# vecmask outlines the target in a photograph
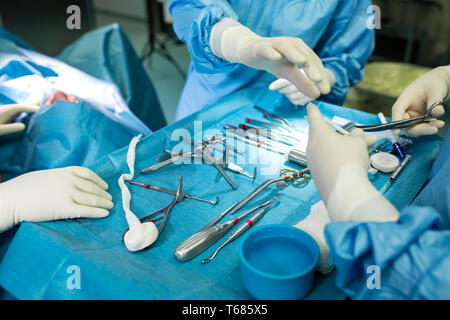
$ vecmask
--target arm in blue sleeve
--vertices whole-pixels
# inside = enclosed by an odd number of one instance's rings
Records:
[[[238,17],[229,4],[223,0],[169,0],[169,11],[173,19],[173,27],[177,36],[187,45],[195,69],[199,72],[206,73],[210,73],[228,71],[237,67],[237,64],[231,63],[214,55],[210,47],[210,36],[212,28],[215,24],[224,18],[229,17],[237,21]]]
[[[330,94],[322,97],[321,100],[341,105],[344,101],[349,88],[359,82],[363,77],[364,67],[374,48],[375,43],[374,32],[366,26],[370,15],[366,11],[371,4],[371,0],[353,0],[351,1],[342,1],[336,12],[335,16],[327,28],[325,34],[320,38],[322,39],[315,48],[316,52],[322,60],[325,67],[331,69],[334,73],[336,77],[336,82]]]
[[[358,223],[342,222],[330,223],[325,230],[326,241],[330,248],[330,264],[336,267],[337,271],[336,283],[338,288],[342,290],[352,299],[450,299],[450,293],[450,237],[450,230],[440,230],[440,223],[439,216],[435,210],[429,207],[408,207],[401,215],[397,222],[381,223]],[[378,288],[376,284],[377,272],[379,276]]]

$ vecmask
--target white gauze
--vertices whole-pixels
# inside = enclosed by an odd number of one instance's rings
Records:
[[[130,209],[131,195],[124,181],[129,181],[134,178],[134,174],[135,152],[136,146],[143,134],[140,134],[131,140],[127,154],[127,162],[130,172],[129,174],[123,174],[119,177],[118,182],[119,187],[121,190],[123,208],[129,228],[124,237],[124,241],[126,246],[129,251],[139,251],[151,245],[158,237],[158,230],[153,222],[148,222],[142,223]]]

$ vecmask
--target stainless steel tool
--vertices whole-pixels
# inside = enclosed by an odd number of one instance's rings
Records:
[[[271,184],[283,181],[294,181],[300,183],[307,183],[310,178],[306,174],[310,169],[307,167],[299,171],[291,169],[281,169],[281,176],[266,181],[256,188],[248,195],[244,198],[235,203],[230,207],[206,224],[201,230],[206,229],[214,225],[220,221],[225,215],[234,213],[244,206],[247,203],[254,198],[259,194],[266,188]]]
[[[195,146],[193,150],[177,155],[171,157],[171,158],[141,170],[140,173],[145,174],[158,170],[168,165],[177,161],[193,157],[197,157],[198,154],[202,154],[204,158],[212,163],[214,166],[225,179],[235,191],[237,187],[218,162],[211,153],[208,147],[212,144],[216,143],[214,137],[208,141],[202,141],[202,143]]]
[[[230,220],[224,223],[212,226],[208,228],[204,229],[190,237],[177,246],[175,250],[175,256],[178,261],[186,261],[190,260],[208,248],[217,241],[224,235],[236,224],[243,218],[249,214],[261,208],[270,204],[270,201],[265,201],[265,202],[248,211],[236,218]]]
[[[173,190],[165,188],[139,182],[135,181],[127,181],[130,183],[144,188],[153,190],[169,194],[176,195],[177,190]],[[217,195],[214,200],[207,200],[182,192],[181,195],[184,201],[184,198],[196,200],[209,203],[216,205],[218,202],[219,198]]]
[[[358,125],[352,122],[350,122],[343,126],[342,128],[347,131],[351,131],[352,129],[357,128],[361,129],[366,132],[372,132],[397,129],[409,127],[418,124],[425,122],[432,119],[431,113],[434,108],[440,105],[444,105],[444,101],[439,101],[434,103],[433,103],[427,111],[425,115],[417,117],[404,120],[395,121],[383,124],[371,125]]]
[[[180,177],[178,183],[177,191],[176,191],[174,199],[166,206],[158,210],[146,215],[140,219],[141,222],[145,221],[161,214],[163,214],[162,220],[163,220],[158,228],[158,234],[160,235],[164,229],[168,219],[169,214],[175,205],[177,203],[182,201],[183,200],[182,193],[183,195],[182,188],[182,177]],[[122,236],[122,240],[124,239],[125,233],[130,229],[125,230],[125,231]],[[161,220],[158,218],[154,218],[152,221]]]
[[[210,262],[217,254],[221,249],[236,239],[240,236],[246,231],[264,215],[268,210],[280,194],[277,194],[267,206],[259,211],[255,214],[232,233],[229,236],[209,257],[201,261],[203,265],[204,264]]]

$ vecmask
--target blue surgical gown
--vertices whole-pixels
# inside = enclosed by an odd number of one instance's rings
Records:
[[[362,79],[364,66],[374,47],[374,32],[366,26],[369,20],[371,0],[327,0],[315,1],[293,0],[270,0],[266,1],[244,0],[170,0],[169,9],[174,21],[172,25],[179,38],[187,44],[192,60],[189,69],[188,78],[181,97],[175,119],[178,120],[215,103],[220,98],[247,87],[265,87],[276,78],[267,72],[253,69],[241,64],[230,63],[214,55],[209,44],[211,30],[215,23],[226,17],[230,17],[251,29],[260,36],[269,37],[286,36],[299,37],[316,52],[322,60],[325,67],[331,69],[337,78],[331,93],[321,99],[336,104],[342,104],[349,88]]]
[[[328,224],[325,230],[326,239],[330,247],[330,261],[337,269],[337,286],[353,299],[450,299],[450,189],[450,134],[448,132],[434,163],[427,183],[411,205],[401,212],[398,222],[386,223],[361,223],[339,222]],[[373,285],[376,273],[372,266],[379,268],[379,287],[367,286],[367,282]]]

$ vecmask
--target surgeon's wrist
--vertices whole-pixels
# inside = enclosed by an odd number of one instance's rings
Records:
[[[327,68],[325,68],[325,72],[327,77],[330,84],[330,87],[333,87],[336,82],[336,78],[334,73],[331,69]]]
[[[243,47],[253,40],[261,38],[260,36],[238,22],[230,18],[224,18],[215,24],[212,29],[210,37],[210,46],[213,53],[218,57],[233,63],[241,63],[240,52]]]
[[[6,231],[14,226],[14,220],[12,217],[11,211],[8,207],[7,201],[2,197],[2,194],[4,194],[3,188],[2,187],[4,186],[0,186],[0,233]]]
[[[338,172],[334,186],[326,202],[331,221],[352,221],[352,212],[357,208],[372,198],[378,195],[379,193],[370,182],[367,175],[367,168],[357,163],[352,163],[346,165],[342,168]]]

